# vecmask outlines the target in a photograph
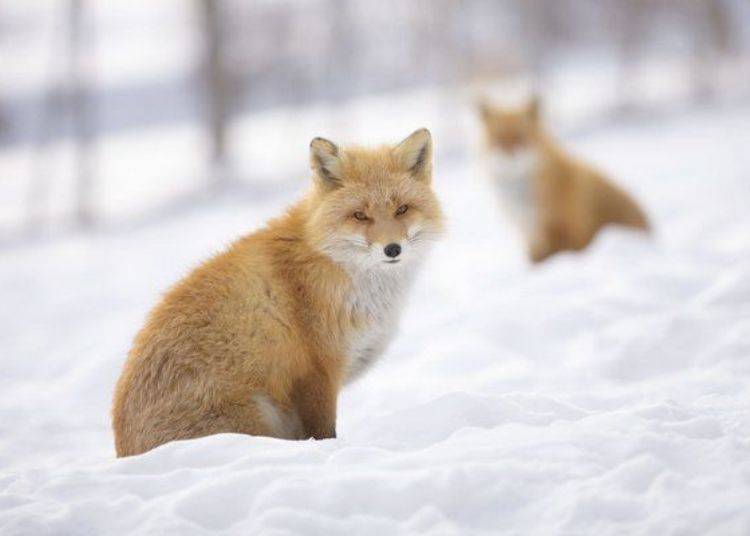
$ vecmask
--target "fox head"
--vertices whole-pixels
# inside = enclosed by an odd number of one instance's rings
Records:
[[[479,110],[484,130],[485,143],[494,164],[498,167],[511,171],[525,172],[538,160],[542,129],[540,115],[540,100],[534,96],[526,105],[518,108],[504,108],[492,105],[483,100],[479,105]]]
[[[479,110],[484,128],[485,140],[489,147],[511,154],[517,151],[522,151],[532,146],[536,143],[540,129],[540,101],[538,97],[533,97],[526,105],[518,108],[504,108],[492,105],[483,100],[479,105]]]
[[[441,232],[441,213],[438,201],[432,189],[432,148],[431,135],[427,129],[419,129],[397,145],[370,149],[355,147],[342,148],[323,138],[314,138],[310,145],[310,156],[314,185],[312,195],[309,200],[310,214],[306,231],[317,249],[348,268],[397,271],[416,263],[424,257],[427,247]]]

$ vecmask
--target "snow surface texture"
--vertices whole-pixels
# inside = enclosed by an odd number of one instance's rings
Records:
[[[131,340],[159,293],[212,251],[281,210],[294,195],[254,202],[228,197],[154,225],[91,236],[79,236],[0,251],[2,371],[0,378],[0,534],[17,534],[560,534],[750,534],[750,128],[750,109],[697,113],[657,124],[628,124],[575,140],[574,149],[609,170],[645,205],[659,233],[650,241],[620,230],[608,230],[582,255],[562,255],[535,269],[524,264],[519,245],[469,158],[438,161],[436,182],[449,220],[450,233],[435,250],[412,295],[397,340],[376,368],[341,394],[337,440],[295,442],[230,434],[170,444],[139,457],[115,460],[108,414],[112,389]]]

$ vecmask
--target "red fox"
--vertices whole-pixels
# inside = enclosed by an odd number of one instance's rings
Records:
[[[314,138],[309,146],[313,179],[311,191],[283,215],[260,230],[238,240],[227,251],[205,262],[170,290],[150,314],[128,356],[114,393],[113,424],[117,456],[135,455],[171,441],[228,432],[292,439],[336,437],[337,394],[343,385],[363,373],[384,350],[394,334],[402,304],[419,265],[442,229],[441,209],[432,188],[432,143],[429,131],[421,128],[397,145],[368,149],[355,147],[341,148],[326,139]]]
[[[608,224],[618,224],[645,231],[650,227],[644,213],[629,195],[590,166],[570,156],[551,139],[541,124],[539,99],[535,98],[522,109],[504,109],[481,102],[479,106],[485,134],[485,149],[492,179],[509,214],[521,230],[527,243],[528,254],[532,262],[540,262],[558,252],[566,250],[580,250],[586,247],[602,227]]]

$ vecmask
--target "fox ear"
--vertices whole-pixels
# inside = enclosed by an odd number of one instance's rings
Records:
[[[488,102],[485,98],[481,98],[477,100],[476,106],[480,116],[483,121],[487,123],[491,120],[492,116],[492,108]]]
[[[429,180],[431,175],[432,163],[432,141],[430,132],[425,128],[421,128],[414,132],[395,147],[394,153],[401,162],[404,167],[416,178]]]
[[[542,108],[541,98],[537,94],[531,95],[531,97],[527,106],[527,113],[528,117],[534,121],[539,120],[541,114]]]
[[[310,154],[311,168],[324,185],[328,187],[337,187],[341,185],[339,149],[334,143],[326,139],[319,137],[315,137],[310,144]]]

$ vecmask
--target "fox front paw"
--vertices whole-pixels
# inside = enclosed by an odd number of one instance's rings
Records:
[[[336,431],[335,427],[331,429],[323,432],[317,432],[312,434],[312,437],[317,440],[329,439],[333,439],[337,437]]]

